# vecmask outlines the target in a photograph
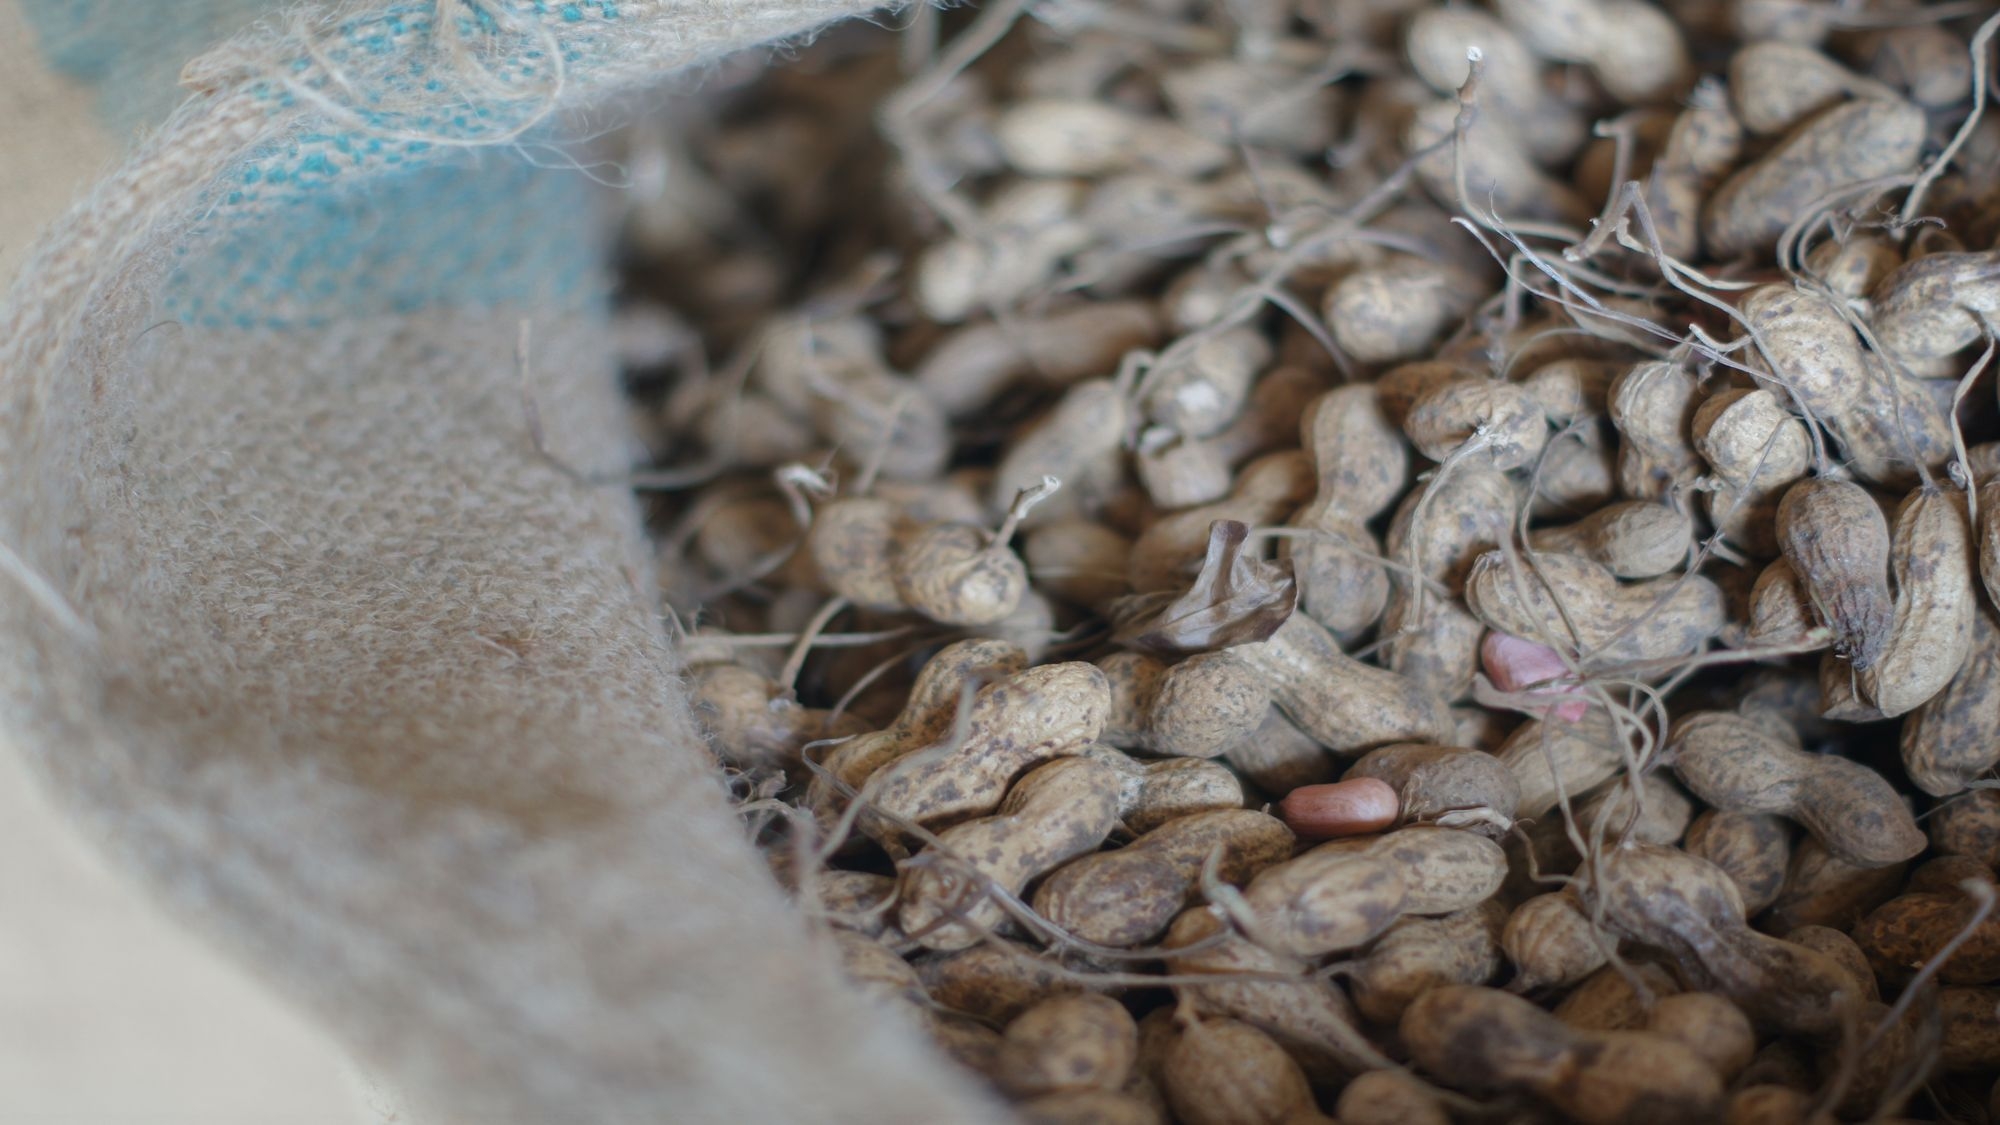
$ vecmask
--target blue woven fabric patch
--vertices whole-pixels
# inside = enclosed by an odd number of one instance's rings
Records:
[[[407,166],[353,176],[348,183],[291,184],[292,175],[339,177],[338,171],[314,172],[309,148],[277,154],[239,170],[239,202],[220,207],[205,219],[161,296],[164,315],[204,327],[261,328],[312,327],[373,314],[408,314],[432,305],[577,308],[605,297],[602,201],[578,173],[535,167],[510,151],[398,154],[395,142],[358,141],[360,148],[383,144],[375,159]]]
[[[160,296],[165,315],[201,326],[280,329],[444,305],[574,307],[598,302],[606,292],[602,196],[583,173],[526,159],[520,146],[548,139],[551,94],[570,76],[588,71],[607,50],[602,36],[617,26],[618,0],[460,0],[453,4],[404,3],[309,22],[267,0],[26,0],[40,43],[54,66],[97,86],[105,118],[114,127],[158,121],[170,104],[171,80],[191,58],[270,13],[269,21],[205,64],[281,110],[304,105],[319,125],[268,146],[227,171],[190,231],[177,269]]]

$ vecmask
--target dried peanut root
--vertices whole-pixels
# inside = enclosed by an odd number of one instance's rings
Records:
[[[653,466],[637,473],[692,707],[760,845],[859,992],[913,1025],[1033,1123],[1784,1122],[1975,1119],[2000,1071],[2000,428],[1991,353],[2000,349],[2000,133],[1989,113],[1992,27],[1968,6],[1771,0],[1600,0],[1196,5],[1109,0],[922,15],[900,43],[878,29],[834,29],[788,69],[719,67],[697,118],[628,128],[636,181],[616,339]]]

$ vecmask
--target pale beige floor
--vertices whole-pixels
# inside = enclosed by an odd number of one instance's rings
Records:
[[[216,1125],[243,1123],[351,1124],[357,1119],[336,1049],[250,979],[161,915],[54,814],[12,750],[0,751],[0,994],[0,1124],[21,1125],[132,1122]]]
[[[94,1125],[101,1123],[349,1125],[358,1119],[339,1052],[315,1029],[160,913],[55,813],[11,747],[0,745],[0,1125]],[[10,0],[0,0],[0,287],[11,281],[30,238],[112,159],[114,146],[96,129],[85,99],[21,58],[27,34]]]

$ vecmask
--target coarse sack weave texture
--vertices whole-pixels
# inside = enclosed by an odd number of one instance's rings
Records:
[[[849,990],[746,842],[691,719],[657,618],[635,504],[620,489],[586,487],[536,454],[529,440],[513,342],[524,317],[532,323],[535,396],[552,451],[583,470],[618,471],[630,450],[603,323],[604,232],[593,190],[577,172],[540,170],[534,132],[669,72],[859,12],[855,0],[431,0],[406,6],[309,8],[241,35],[186,68],[193,96],[38,244],[0,308],[0,736],[22,749],[61,801],[156,889],[164,902],[312,1010],[427,1121],[1000,1121],[1006,1117],[908,1029]]]

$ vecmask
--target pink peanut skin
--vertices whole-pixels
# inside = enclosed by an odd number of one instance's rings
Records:
[[[1377,778],[1357,778],[1336,783],[1305,786],[1292,790],[1278,805],[1279,816],[1296,835],[1305,839],[1324,839],[1378,832],[1394,825],[1400,813],[1400,799],[1395,789]]]
[[[1554,650],[1538,643],[1497,631],[1489,631],[1481,642],[1481,661],[1489,680],[1500,690],[1510,693],[1525,692],[1531,696],[1575,695],[1579,689],[1573,686],[1534,689],[1536,685],[1550,683],[1567,675],[1570,671]],[[1566,722],[1579,722],[1587,712],[1587,703],[1580,699],[1554,701],[1554,714]]]

